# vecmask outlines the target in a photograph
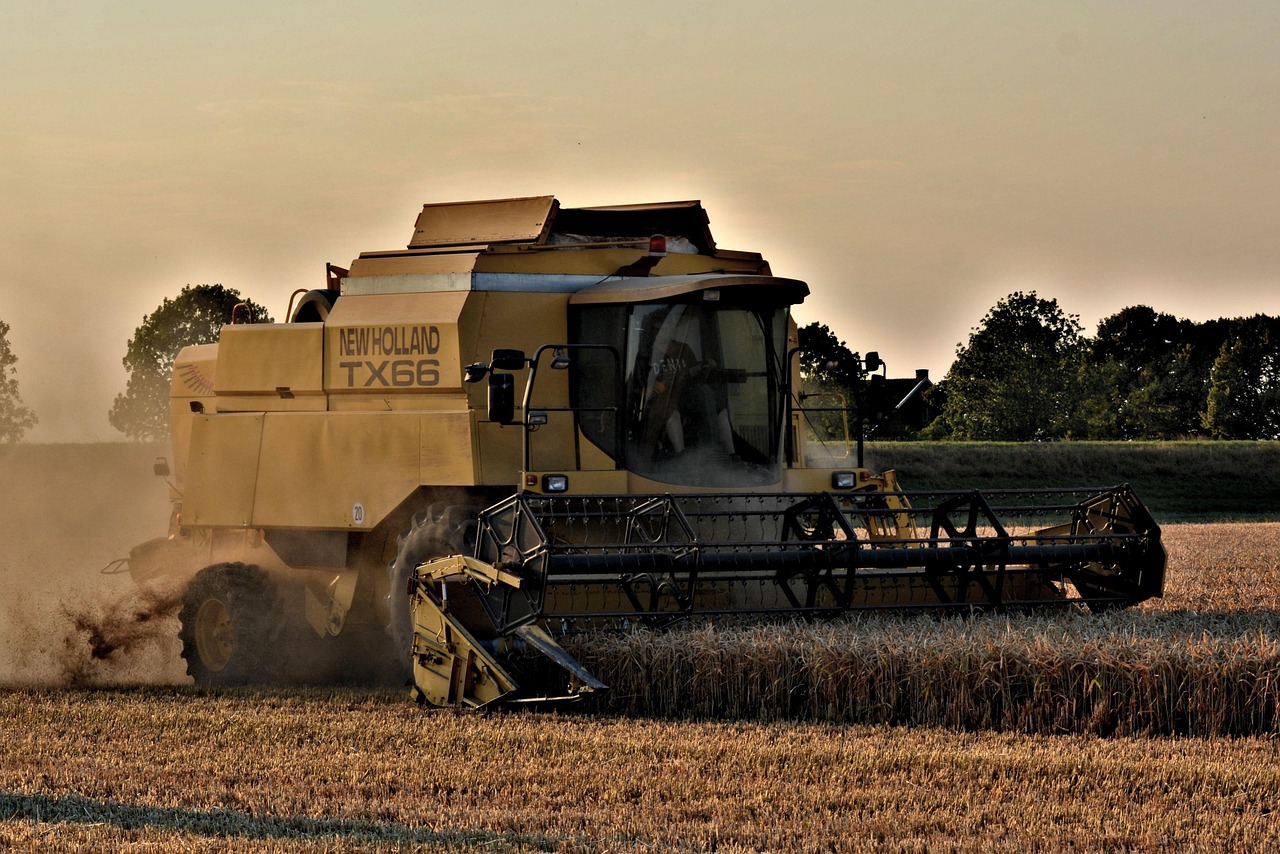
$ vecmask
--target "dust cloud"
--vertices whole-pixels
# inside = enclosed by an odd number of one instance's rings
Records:
[[[154,457],[166,453],[162,446],[131,444],[0,445],[0,686],[116,686],[188,683],[178,635],[178,592],[139,589],[127,574],[104,574],[101,569],[138,543],[164,534],[168,516],[167,487],[150,471]]]

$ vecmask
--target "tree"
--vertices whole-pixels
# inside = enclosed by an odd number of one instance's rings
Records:
[[[19,394],[16,376],[16,367],[17,357],[13,354],[8,341],[9,325],[0,320],[0,442],[15,442],[21,440],[27,431],[38,422],[32,410],[24,406]]]
[[[1194,345],[1186,342],[1151,364],[1143,366],[1135,375],[1124,397],[1124,431],[1115,438],[1168,440],[1198,435],[1200,427],[1200,412],[1203,408],[1208,381],[1208,366],[1202,369]]]
[[[1156,312],[1148,306],[1140,305],[1125,308],[1099,322],[1096,335],[1089,343],[1089,350],[1094,362],[1113,360],[1133,373],[1167,358],[1177,347],[1187,339],[1194,324],[1189,321],[1179,320],[1169,314]]]
[[[220,328],[229,321],[236,304],[244,303],[248,309],[242,319],[247,322],[273,322],[263,307],[245,299],[236,290],[218,285],[185,286],[175,299],[166,298],[157,309],[145,317],[128,344],[123,363],[129,374],[126,391],[116,397],[108,416],[111,425],[131,438],[149,440],[164,439],[168,429],[170,373],[175,356],[184,346],[217,342]]]
[[[859,355],[853,352],[824,324],[814,322],[798,329],[798,337],[802,376],[806,382],[822,387],[848,389],[864,377]]]
[[[1231,335],[1222,345],[1210,371],[1202,425],[1213,439],[1274,439],[1280,435],[1280,322],[1275,318],[1258,315],[1233,322]]]
[[[1244,321],[1219,319],[1198,323],[1177,318],[1141,305],[1126,308],[1100,322],[1096,336],[1088,343],[1088,362],[1097,369],[1112,361],[1121,367],[1109,395],[1117,410],[1115,439],[1170,439],[1198,435],[1204,430],[1203,421],[1212,366],[1227,341]]]
[[[947,398],[938,422],[931,426],[929,434],[968,440],[1030,441],[1061,438],[1067,434],[1080,397],[1078,381],[1085,343],[1077,316],[1065,314],[1055,300],[1042,300],[1034,293],[1016,292],[998,302],[972,331],[967,345],[958,345],[956,358],[942,384]]]
[[[1126,383],[1124,365],[1109,357],[1100,363],[1094,363],[1082,359],[1078,361],[1076,382],[1078,391],[1076,407],[1066,415],[1067,428],[1066,435],[1070,439],[1105,440],[1124,437],[1130,411],[1125,394]]]
[[[1128,307],[1099,322],[1095,337],[1087,342],[1080,417],[1088,424],[1082,429],[1079,423],[1071,430],[1074,438],[1111,439],[1169,439],[1195,432],[1203,398],[1189,343],[1195,332],[1195,324],[1142,305]]]
[[[1253,434],[1257,419],[1255,395],[1251,392],[1246,345],[1241,339],[1225,341],[1212,368],[1210,386],[1206,401],[1206,410],[1202,416],[1202,423],[1212,439],[1233,439],[1256,438]]]
[[[857,428],[853,421],[856,394],[865,377],[861,355],[850,350],[825,324],[814,322],[798,329],[799,354],[801,367],[802,394],[814,398],[804,405],[816,409],[838,408],[841,400],[835,395],[842,395],[849,412],[848,421],[850,433],[855,433]],[[820,440],[845,440],[845,417],[836,412],[815,412],[805,415],[810,427]]]

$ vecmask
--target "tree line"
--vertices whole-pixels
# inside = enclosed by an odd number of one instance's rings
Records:
[[[1043,299],[1034,292],[1016,292],[1000,300],[972,330],[944,378],[924,394],[933,416],[926,424],[894,425],[879,431],[873,417],[869,426],[870,435],[892,434],[899,438],[1012,441],[1077,440],[1280,439],[1280,318],[1261,315],[1196,322],[1177,318],[1144,305],[1128,307],[1102,320],[1093,336],[1084,335],[1078,316],[1064,312],[1055,299]],[[824,325],[811,324],[801,330],[801,346],[815,345],[820,353],[802,365],[802,375],[817,386],[854,388],[864,382],[864,396],[875,388],[857,369],[837,377],[830,368],[816,369],[817,362],[859,365],[858,355],[847,350]]]

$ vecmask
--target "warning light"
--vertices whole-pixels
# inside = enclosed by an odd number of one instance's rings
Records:
[[[665,236],[661,235],[652,235],[649,241],[649,255],[654,256],[665,256],[667,253],[667,240]]]

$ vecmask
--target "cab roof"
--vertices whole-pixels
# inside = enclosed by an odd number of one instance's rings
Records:
[[[408,249],[472,247],[511,243],[548,244],[554,235],[580,237],[582,243],[617,243],[625,240],[646,241],[654,234],[684,237],[695,247],[699,254],[713,254],[716,247],[709,228],[709,219],[699,200],[581,208],[562,208],[553,196],[530,197],[435,204],[426,204],[417,219]]]

